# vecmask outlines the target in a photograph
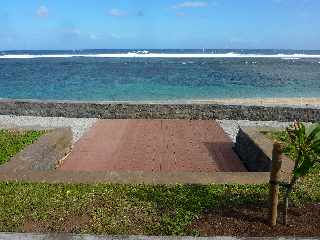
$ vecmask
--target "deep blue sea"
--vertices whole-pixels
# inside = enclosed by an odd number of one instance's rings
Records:
[[[253,98],[276,97],[320,97],[320,51],[274,50],[235,50],[231,49],[223,50],[208,49],[188,50],[179,49],[171,50],[125,50],[88,50],[66,51],[0,51],[0,98],[21,99],[107,101],[129,101],[200,100],[222,98]]]

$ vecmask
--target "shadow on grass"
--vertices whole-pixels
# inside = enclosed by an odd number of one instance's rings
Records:
[[[167,234],[194,234],[190,226],[192,222],[203,214],[210,212],[219,213],[226,216],[244,219],[248,221],[265,223],[265,217],[257,215],[267,204],[268,195],[266,186],[244,186],[212,185],[208,186],[194,185],[179,185],[174,187],[162,186],[145,188],[141,187],[132,192],[128,193],[130,197],[142,201],[147,201],[152,203],[161,217],[161,232]],[[242,211],[245,207],[249,211]],[[238,209],[242,209],[240,212]]]

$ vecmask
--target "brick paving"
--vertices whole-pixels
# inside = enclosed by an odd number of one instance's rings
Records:
[[[86,171],[90,172],[99,171],[133,171],[156,172],[219,172],[246,171],[244,167],[232,149],[232,142],[226,135],[221,127],[215,121],[199,120],[98,120],[95,124],[75,145],[73,150],[69,156],[65,159],[64,164],[60,167],[59,171]]]

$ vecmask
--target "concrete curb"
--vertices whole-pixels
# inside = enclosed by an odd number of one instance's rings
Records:
[[[0,240],[46,240],[90,240],[246,240],[246,239],[250,240],[254,240],[258,239],[263,240],[289,240],[293,239],[298,240],[318,239],[320,238],[304,237],[261,237],[257,238],[251,237],[236,237],[226,236],[222,237],[218,236],[208,237],[194,237],[186,236],[182,237],[174,236],[118,236],[89,235],[64,234],[49,234],[27,233],[0,233]]]
[[[52,184],[77,184],[81,183],[92,184],[110,184],[114,183],[123,184],[136,184],[159,185],[193,184],[265,184],[269,182],[270,173],[266,172],[265,173],[257,172],[219,172],[209,173],[183,172],[157,173],[136,171],[130,172],[126,171],[120,172],[76,172],[66,171],[68,172],[60,171],[35,171],[31,172],[24,172],[12,173],[0,172],[0,181],[11,182],[19,181],[29,183],[39,183],[37,182]]]

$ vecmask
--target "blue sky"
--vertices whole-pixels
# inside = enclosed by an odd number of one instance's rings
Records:
[[[19,49],[44,49],[137,48],[260,48],[313,49],[320,49],[320,0],[190,0],[33,0],[1,0],[0,11],[0,50]]]

